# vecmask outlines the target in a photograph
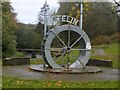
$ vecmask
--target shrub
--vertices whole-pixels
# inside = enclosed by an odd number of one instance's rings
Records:
[[[101,36],[101,35],[97,37],[92,41],[92,44],[97,44],[95,45],[102,44],[109,44],[110,42],[110,37],[109,37],[105,35]]]
[[[109,44],[116,43],[120,43],[120,41],[117,39],[120,38],[120,33],[116,33],[110,36],[102,35],[101,35],[97,37],[94,38],[94,40],[92,40],[92,44],[94,45],[103,44]]]

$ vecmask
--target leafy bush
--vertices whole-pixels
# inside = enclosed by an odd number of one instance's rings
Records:
[[[104,36],[99,36],[95,38],[92,42],[92,44],[97,44],[95,45],[102,44],[109,44],[110,42],[110,37],[103,35]]]
[[[117,34],[114,34],[110,36],[112,44],[113,43],[118,43],[116,42],[120,43],[120,41],[117,39],[120,38],[120,33],[115,33]]]
[[[11,5],[10,6],[10,2],[6,2],[2,3],[2,50],[3,54],[2,52],[2,57],[9,57],[16,54],[16,43],[17,45],[16,40],[14,34],[14,32],[17,28],[17,23],[16,25],[17,22],[15,17],[16,15],[13,11],[13,9]]]
[[[114,34],[110,36],[105,35],[101,35],[97,37],[94,38],[94,40],[92,40],[92,44],[96,45],[101,44],[109,44],[116,43],[120,43],[120,41],[117,39],[120,38],[120,33],[115,33],[117,34]]]

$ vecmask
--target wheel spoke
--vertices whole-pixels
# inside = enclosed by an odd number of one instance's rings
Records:
[[[71,32],[69,28],[69,25],[68,28],[68,48],[70,45],[70,36]]]
[[[70,65],[70,52],[67,52],[68,56],[68,68]]]
[[[52,52],[59,52],[52,58],[55,59],[60,53],[61,55],[62,48],[49,48],[51,49],[46,49],[44,50],[48,50]]]
[[[82,65],[84,68],[85,66],[81,61],[76,55],[75,56],[73,52],[72,57],[74,55]]]
[[[74,60],[75,59],[74,63],[77,59],[78,57],[78,54],[77,56],[73,53],[69,55],[71,55],[71,60]]]
[[[64,59],[65,58],[61,57],[62,61],[62,66],[64,66]]]
[[[68,47],[70,47],[70,35],[71,33],[68,25]],[[70,51],[69,49],[67,53],[68,55],[68,69],[70,65]]]
[[[67,53],[65,51],[62,55],[57,58],[58,59],[62,57]],[[55,58],[52,59],[55,60]]]
[[[60,51],[52,58],[55,59],[60,53],[61,55],[61,51]]]
[[[70,47],[71,49],[82,37],[86,34],[84,34],[80,36]]]
[[[71,48],[70,50],[76,51],[74,50],[79,51],[90,51],[90,49],[79,49]]]
[[[78,57],[78,60],[82,65],[84,67],[86,66],[83,64],[79,58]]]
[[[52,32],[58,39],[64,46],[67,46],[59,36],[52,31]]]
[[[56,51],[61,51],[63,49],[61,48],[49,48],[51,49],[44,49],[46,50],[55,51],[58,52]]]

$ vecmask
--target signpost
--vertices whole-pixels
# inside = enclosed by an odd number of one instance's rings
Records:
[[[82,26],[83,16],[83,2],[80,2],[80,26],[79,24],[80,30],[82,30]]]

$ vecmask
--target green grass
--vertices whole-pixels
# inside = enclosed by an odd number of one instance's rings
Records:
[[[8,77],[3,77],[3,88],[118,88],[118,81],[102,81],[86,82],[72,82],[68,81],[70,82],[64,81],[53,81],[37,80],[26,80],[14,78]]]
[[[13,58],[24,57],[24,54],[20,52],[16,51],[14,55],[10,56],[10,58]]]
[[[98,47],[108,47],[106,48],[101,48],[107,55],[100,56],[100,55],[95,56],[93,55],[92,54],[95,54],[93,53],[96,51],[92,50],[91,58],[90,56],[91,59],[106,60],[112,60],[113,66],[113,68],[119,68],[118,61],[118,56],[120,56],[120,53],[118,51],[118,45],[116,44],[110,44],[108,45],[102,45]],[[37,59],[35,60],[31,59],[31,64],[44,64],[45,63],[43,59]],[[75,54],[77,56],[79,52],[77,51],[72,51],[72,53],[70,55],[71,58],[69,59],[73,61],[70,62],[72,63],[76,60],[76,56],[74,59]],[[67,54],[64,58],[64,63],[67,64],[68,57]],[[58,64],[62,64],[62,60],[61,59],[57,61]]]
[[[76,61],[77,57],[79,52],[77,51],[72,51],[72,53],[70,53],[70,62],[71,64]],[[34,58],[36,59],[31,59],[30,62],[30,64],[44,64],[45,63],[43,59],[41,58],[36,58],[38,59]],[[61,65],[63,62],[62,58],[61,57],[57,57],[56,56],[57,60],[53,60],[58,64]],[[65,66],[66,65],[68,64],[68,55],[67,53],[65,56],[63,56]],[[55,55],[57,54],[53,55],[53,58]]]
[[[107,45],[102,45],[98,47],[109,47],[107,48],[100,48],[108,55],[99,56],[101,55],[96,56],[92,55],[93,54],[94,54],[95,51],[93,49],[92,52],[91,56],[90,58],[93,59],[106,60],[112,60],[113,66],[113,68],[119,68],[118,63],[118,56],[120,56],[120,53],[118,53],[118,45],[116,44],[111,44]],[[44,60],[42,59],[32,60],[31,58],[31,64],[43,64],[44,62]],[[75,56],[77,56],[79,52],[75,51],[71,51],[73,52],[69,55],[72,55],[70,57],[72,57],[72,59],[70,58],[70,60],[72,60],[71,62],[73,62],[77,59],[75,58],[73,59],[73,56],[77,55]],[[68,56],[65,56],[64,59],[65,59],[64,61],[67,65],[67,60]],[[61,61],[63,60],[58,60],[57,62],[58,64],[63,62]]]
[[[108,48],[104,49],[105,52],[111,55],[118,55],[118,45],[116,44],[110,44],[112,45],[108,45],[107,44]]]
[[[92,55],[94,52],[93,50],[90,58],[93,59],[107,60],[112,60],[113,64],[114,69],[115,68],[119,68],[118,61],[118,56],[120,56],[120,52],[118,52],[118,49],[119,45],[117,44],[111,44],[107,45],[102,45],[98,47],[109,47],[107,48],[100,48],[108,55],[99,56],[101,55],[95,56]]]
[[[76,82],[61,81],[57,81],[41,80],[29,80],[19,79],[11,77],[3,77],[3,88],[118,88],[118,81],[98,81],[84,82],[80,82],[76,81]],[[109,48],[101,48],[105,51],[104,52],[108,54],[108,56],[92,56],[91,54],[91,58],[96,59],[98,59],[103,60],[101,59],[108,60],[112,60],[113,62],[113,67],[118,68],[118,46],[116,44],[112,44],[110,45],[101,45],[104,47],[108,46],[107,47]],[[33,64],[42,64],[44,63],[43,59],[40,59],[34,60],[32,58],[30,63]],[[74,52],[74,54],[76,54],[79,52]],[[95,51],[92,51],[92,55],[94,52]]]
[[[70,64],[71,64],[75,62],[76,61],[79,54],[79,51],[71,51],[69,55],[66,53],[65,57],[64,55],[63,58],[59,57],[58,58],[57,62],[56,60],[55,62],[60,65],[62,65],[64,62],[64,65],[68,65],[68,58],[69,56]]]
[[[30,64],[44,64],[45,63],[43,59],[41,58],[36,58],[38,59],[34,58],[36,59],[30,59]]]
[[[2,60],[0,58],[0,66],[2,66]]]

